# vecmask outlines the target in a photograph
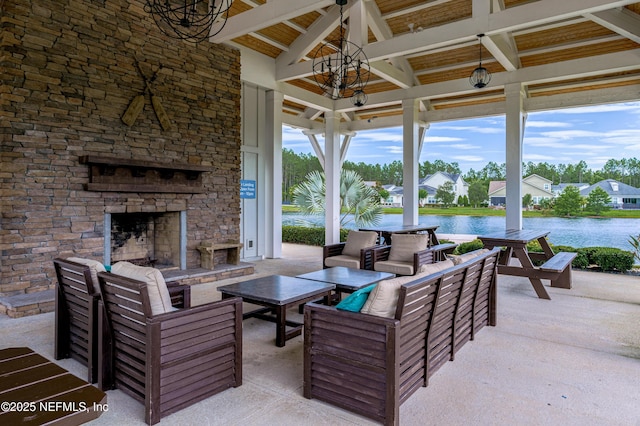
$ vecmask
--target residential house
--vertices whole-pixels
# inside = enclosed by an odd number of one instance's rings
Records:
[[[419,200],[424,204],[437,204],[436,195],[437,188],[443,185],[447,182],[451,182],[453,185],[453,190],[455,193],[454,203],[458,203],[459,197],[468,196],[468,191],[469,185],[463,179],[461,174],[455,174],[439,171],[429,175],[419,180],[419,189],[424,189],[427,191],[428,195],[426,200]]]
[[[392,184],[387,184],[382,187],[389,192],[389,196],[385,200],[381,200],[381,204],[385,206],[396,207],[403,207],[403,189],[401,186],[397,186]]]
[[[554,198],[554,194],[552,190],[552,181],[551,181],[536,174],[532,174],[522,179],[522,195],[530,194],[532,197],[532,201],[533,205],[539,205],[543,199],[550,199]],[[489,187],[488,195],[490,200],[490,205],[495,206],[502,206],[506,204],[506,181],[491,181]]]
[[[555,197],[557,197],[563,192],[566,187],[571,186],[577,187],[580,192],[584,189],[589,187],[591,185],[588,183],[561,183],[557,185],[552,185],[552,191]]]
[[[437,204],[436,196],[437,188],[447,182],[452,182],[455,194],[454,203],[458,202],[459,197],[464,196],[468,196],[468,185],[463,179],[461,174],[452,174],[444,172],[437,172],[419,180],[419,189],[424,189],[427,193],[427,197],[420,200],[420,204]],[[382,201],[383,205],[398,207],[403,207],[403,187],[389,184],[382,187],[390,193],[387,199]]]
[[[586,197],[597,187],[601,188],[608,194],[611,199],[610,207],[617,209],[640,209],[640,189],[612,179],[607,179],[598,182],[580,191],[581,196]]]

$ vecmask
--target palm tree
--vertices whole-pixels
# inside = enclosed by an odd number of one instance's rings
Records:
[[[357,227],[376,225],[380,222],[382,214],[379,195],[374,189],[366,185],[360,175],[354,171],[342,169],[340,183],[340,203],[341,211],[340,226],[345,227],[349,222],[354,221]],[[306,180],[295,187],[293,191],[293,200],[303,214],[312,215],[325,215],[325,202],[326,186],[324,172],[313,171],[306,176]]]

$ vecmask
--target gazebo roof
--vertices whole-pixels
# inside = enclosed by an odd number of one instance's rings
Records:
[[[358,109],[347,99],[334,100],[322,95],[312,76],[312,60],[316,51],[324,42],[337,38],[340,18],[335,0],[235,0],[225,27],[209,40],[218,43],[228,43],[242,49],[243,80],[284,93],[284,122],[292,126],[310,129],[323,127],[323,113],[332,110],[339,112],[348,131],[402,125],[402,99],[420,100],[421,123],[505,114],[505,90],[525,90],[524,111],[531,111],[636,100],[640,99],[640,2],[603,0],[351,0],[344,6],[346,34],[362,34],[364,50],[371,66],[372,75],[365,89],[369,101]],[[469,76],[479,61],[479,43],[477,34],[486,34],[482,39],[482,63],[493,75],[490,85],[477,90],[469,82]]]

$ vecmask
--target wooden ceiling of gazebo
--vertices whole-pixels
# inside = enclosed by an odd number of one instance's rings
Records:
[[[322,95],[311,74],[313,53],[326,41],[335,38],[339,32],[339,14],[334,0],[235,0],[226,27],[210,41],[229,43],[246,51],[254,51],[264,55],[259,57],[274,69],[273,88],[285,94],[285,120],[306,128],[322,120],[322,111],[335,109],[355,128],[367,128],[370,117],[386,118],[386,125],[401,124],[402,99],[420,99],[425,121],[434,121],[504,113],[505,85],[521,83],[527,96],[525,108],[531,111],[592,104],[640,100],[640,1],[575,0],[350,0],[344,8],[346,32],[358,31],[358,22],[366,26],[367,42],[364,48],[372,68],[372,75],[365,90],[369,99],[364,107],[355,108],[348,99],[333,101]],[[487,34],[482,40],[482,64],[494,74],[491,83],[484,89],[474,89],[467,80],[479,61],[479,43],[476,34]]]

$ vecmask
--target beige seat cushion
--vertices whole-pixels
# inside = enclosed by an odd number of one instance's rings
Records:
[[[376,244],[377,237],[377,233],[372,231],[359,231],[351,230],[348,234],[346,242],[342,252],[343,255],[355,257],[359,259],[360,257],[361,249],[373,246]]]
[[[388,260],[392,261],[407,262],[413,262],[413,254],[426,249],[429,239],[428,234],[392,234],[391,239],[392,243]]]
[[[488,249],[481,249],[473,251],[460,255],[448,255],[447,257],[451,260],[452,260],[455,265],[458,265],[474,258],[489,251]]]
[[[359,257],[357,258],[349,256],[341,255],[333,256],[325,258],[325,265],[328,267],[332,267],[341,266],[350,268],[359,269],[360,265]]]
[[[141,281],[146,283],[151,307],[152,315],[156,315],[177,310],[172,306],[170,296],[164,278],[159,270],[151,267],[144,267],[133,264],[129,262],[122,261],[113,265],[111,271],[112,273],[136,280]]]
[[[75,257],[70,257],[66,260],[73,262],[81,264],[89,267],[94,288],[94,292],[98,292],[99,288],[99,282],[97,276],[97,272],[105,272],[106,270],[104,266],[101,262],[91,259]]]
[[[372,315],[391,318],[395,318],[396,309],[400,291],[400,287],[404,284],[410,283],[437,272],[439,272],[454,266],[452,261],[447,260],[422,266],[419,274],[412,276],[403,276],[380,281],[372,291],[360,312]]]
[[[374,265],[375,271],[382,272],[386,272],[393,273],[399,275],[413,275],[414,273],[413,262],[382,261],[377,261]]]

